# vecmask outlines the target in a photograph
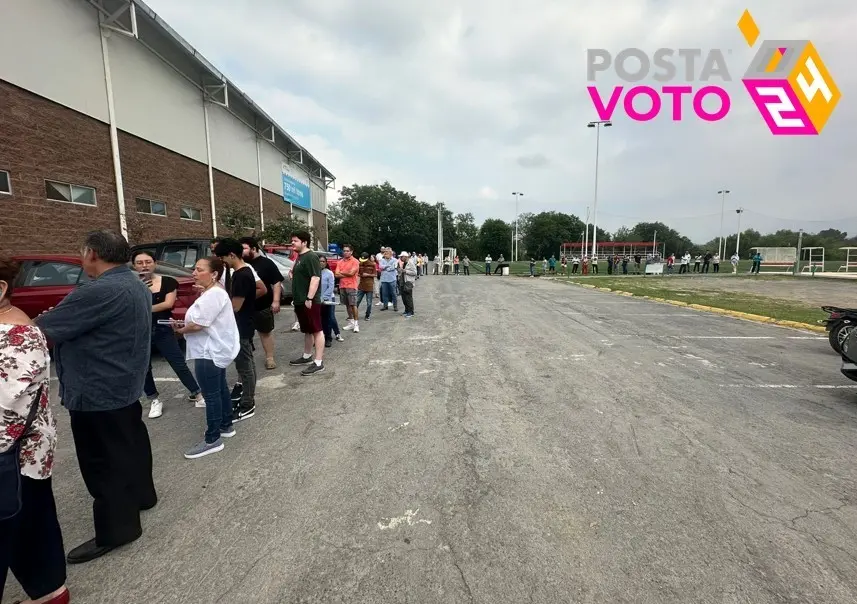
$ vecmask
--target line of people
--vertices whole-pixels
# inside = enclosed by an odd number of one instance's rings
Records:
[[[258,332],[269,370],[275,368],[274,316],[280,312],[283,277],[253,238],[212,240],[212,255],[197,261],[192,274],[199,293],[181,322],[170,318],[178,297],[178,284],[170,277],[156,273],[157,261],[145,251],[132,256],[126,239],[113,231],[95,231],[86,236],[81,257],[82,269],[91,279],[73,290],[58,305],[32,320],[10,302],[20,267],[9,258],[0,256],[0,600],[9,568],[33,603],[67,604],[66,565],[89,562],[141,537],[140,515],[158,504],[152,472],[152,449],[140,399],[149,399],[149,418],[156,419],[165,412],[151,372],[150,354],[153,347],[161,353],[187,390],[189,402],[205,410],[206,426],[203,439],[184,453],[185,458],[195,459],[224,450],[224,440],[236,436],[235,424],[253,417],[256,411],[254,337]],[[300,375],[311,376],[324,371],[325,323],[336,333],[333,281],[338,279],[351,330],[357,333],[357,306],[362,298],[368,298],[367,318],[371,310],[372,294],[365,289],[379,273],[367,254],[352,262],[351,246],[335,275],[311,248],[311,234],[297,231],[291,238],[298,257],[291,273],[294,308],[304,339],[303,353],[288,364],[302,369]],[[68,410],[79,470],[93,501],[94,537],[65,553],[51,482],[57,436],[50,398],[50,361],[48,341],[52,342],[61,404]],[[397,288],[384,287],[382,300],[396,308],[396,293],[401,294],[407,318],[413,316],[413,292],[418,266],[406,251],[397,260],[385,249],[381,284],[399,281]],[[229,390],[226,370],[234,362],[241,386]],[[175,334],[182,335],[187,348],[183,356]]]

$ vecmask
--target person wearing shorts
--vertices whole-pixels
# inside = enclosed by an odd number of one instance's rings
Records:
[[[335,275],[339,280],[339,289],[343,304],[346,308],[348,320],[343,330],[353,330],[354,333],[359,333],[357,302],[360,262],[353,256],[353,248],[349,243],[342,246],[343,254],[343,258],[338,262]]]
[[[293,268],[292,289],[295,308],[300,330],[304,335],[304,350],[302,356],[290,361],[289,365],[306,367],[301,371],[301,376],[310,376],[324,371],[323,356],[325,345],[321,314],[321,270],[319,258],[310,248],[311,236],[307,231],[299,231],[291,235],[293,247],[298,253],[298,258]]]

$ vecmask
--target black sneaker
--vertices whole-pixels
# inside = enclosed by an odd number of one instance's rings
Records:
[[[236,410],[233,416],[233,422],[239,422],[253,417],[255,413],[255,405],[248,410]]]
[[[300,357],[301,358],[294,359],[289,361],[289,365],[294,366],[306,365],[313,362],[312,357],[308,358]]]
[[[313,363],[300,372],[302,376],[310,376],[324,371],[324,367],[323,363],[319,365],[313,362]]]

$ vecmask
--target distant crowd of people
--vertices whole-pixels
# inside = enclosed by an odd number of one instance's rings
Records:
[[[188,392],[187,401],[205,410],[205,436],[183,454],[192,460],[224,450],[224,440],[236,436],[235,424],[255,416],[256,371],[254,336],[259,333],[267,370],[277,368],[273,331],[283,303],[283,275],[254,238],[212,240],[210,256],[197,260],[192,275],[198,294],[181,322],[172,318],[180,287],[175,279],[157,272],[157,260],[146,250],[132,254],[125,237],[111,231],[94,231],[85,238],[81,270],[92,279],[74,289],[58,304],[32,320],[10,300],[20,267],[8,257],[0,256],[0,568],[0,598],[10,569],[30,599],[27,603],[67,604],[66,565],[89,562],[142,536],[140,514],[159,502],[152,474],[153,458],[141,400],[148,400],[148,418],[159,418],[165,410],[152,374],[151,349],[159,351]],[[397,258],[389,247],[373,258],[366,253],[355,259],[352,246],[346,244],[335,272],[311,248],[311,234],[302,231],[292,234],[291,243],[297,255],[290,277],[296,328],[304,334],[302,354],[288,362],[308,378],[324,371],[324,349],[343,339],[335,315],[335,281],[348,318],[343,329],[359,333],[358,306],[366,299],[365,321],[370,319],[377,280],[381,310],[398,310],[397,297],[402,297],[405,318],[414,317],[413,285],[428,264],[403,251]],[[52,344],[61,403],[68,411],[81,476],[93,500],[94,537],[65,553],[51,482],[57,431],[49,396],[50,364],[48,341]],[[240,380],[230,390],[226,368],[234,364]],[[183,337],[186,347],[183,354],[176,335]]]

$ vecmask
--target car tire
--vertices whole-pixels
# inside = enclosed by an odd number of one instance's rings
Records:
[[[847,338],[848,333],[854,328],[853,324],[841,322],[834,326],[829,332],[829,342],[832,348],[836,353],[841,355],[843,352],[842,347],[840,342]]]

